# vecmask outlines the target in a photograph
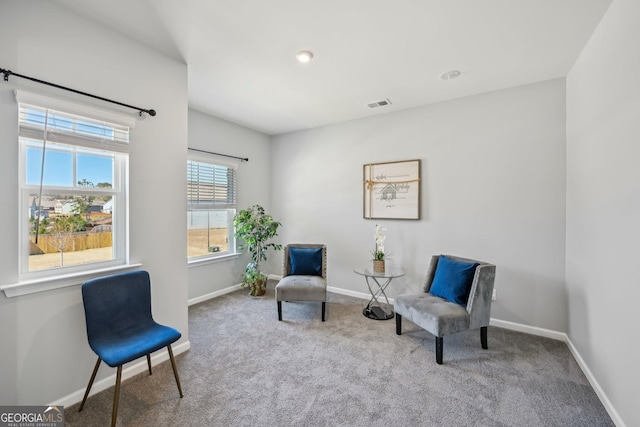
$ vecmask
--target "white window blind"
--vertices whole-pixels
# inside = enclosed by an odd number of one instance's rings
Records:
[[[190,208],[201,209],[226,209],[235,208],[236,200],[236,172],[235,168],[191,160],[189,160],[187,166],[187,183],[188,203]]]
[[[90,148],[107,149],[111,151],[124,152],[129,152],[129,127],[103,121],[95,120],[33,105],[19,103],[19,132],[21,137],[39,140],[45,140]]]
[[[19,107],[19,129],[21,137],[44,140],[46,130],[46,140],[97,149],[105,149],[118,152],[129,153],[129,135],[137,121],[132,117],[121,113],[94,107],[23,90],[16,90],[15,94]]]

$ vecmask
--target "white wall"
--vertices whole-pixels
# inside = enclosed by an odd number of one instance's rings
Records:
[[[130,162],[130,220],[131,262],[141,262],[152,276],[153,313],[157,320],[180,329],[183,334],[182,343],[188,341],[186,241],[186,188],[185,184],[187,143],[187,66],[134,43],[47,1],[31,2],[1,1],[0,6],[0,67],[127,103],[157,110],[158,115],[137,123],[132,135]],[[0,404],[47,404],[85,388],[96,360],[87,343],[79,285],[66,288],[11,298],[0,292],[0,385]],[[0,81],[0,198],[2,202],[0,230],[0,285],[17,282],[18,211],[16,207],[18,182],[17,108],[12,91],[20,87],[90,102],[85,98],[11,77],[9,82]],[[114,370],[102,365],[97,380],[113,375]]]
[[[269,213],[270,205],[270,137],[266,135],[209,115],[190,108],[188,121],[189,127],[189,147],[219,153],[249,158],[249,162],[238,162],[238,185],[237,204],[239,210],[254,204],[261,204]],[[189,270],[189,300],[197,299],[238,284],[242,281],[242,275],[249,260],[248,255],[244,252],[241,257],[213,263],[190,265]],[[267,274],[279,274],[279,269],[265,269]]]
[[[388,228],[385,249],[391,253],[392,262],[406,269],[407,276],[392,283],[389,296],[420,288],[431,254],[448,253],[492,262],[497,265],[496,287],[499,299],[493,303],[492,317],[558,331],[566,331],[565,252],[565,81],[560,79],[330,126],[273,137],[272,205],[275,215],[283,220],[281,242],[323,242],[327,244],[329,285],[357,292],[367,293],[364,281],[353,272],[353,268],[366,265],[374,248],[374,224],[379,223]],[[422,217],[420,221],[368,220],[362,219],[363,163],[422,159]]]
[[[638,343],[637,320],[640,291],[637,268],[638,244],[640,240],[640,169],[637,162],[640,157],[640,27],[640,3],[635,0],[614,0],[603,19],[567,77],[567,257],[566,274],[569,297],[569,337],[627,426],[640,425],[640,366],[640,347]]]

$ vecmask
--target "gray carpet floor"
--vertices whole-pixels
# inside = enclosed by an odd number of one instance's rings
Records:
[[[614,426],[612,421],[564,342],[489,326],[488,350],[481,349],[479,331],[471,331],[444,337],[444,365],[436,365],[434,337],[407,320],[403,321],[403,336],[395,335],[395,320],[377,321],[363,317],[362,310],[367,301],[330,292],[326,322],[320,322],[320,303],[302,302],[283,303],[283,321],[279,322],[272,288],[263,299],[249,297],[246,290],[237,291],[190,307],[189,318],[191,350],[176,357],[185,398],[179,398],[169,361],[154,367],[154,375],[140,374],[124,382],[121,390],[118,425],[123,426],[543,426]],[[113,387],[89,398],[82,413],[77,412],[78,404],[65,409],[66,424],[70,426],[90,426],[109,425],[113,395]],[[103,364],[100,369],[112,369]]]

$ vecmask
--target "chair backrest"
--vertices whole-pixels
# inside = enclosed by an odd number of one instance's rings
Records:
[[[82,292],[87,332],[89,343],[94,339],[115,336],[131,327],[139,328],[155,323],[152,317],[151,308],[150,278],[148,272],[139,270],[90,279],[82,284]]]
[[[493,290],[495,278],[496,266],[486,262],[449,255],[444,255],[448,258],[458,261],[477,263],[470,291],[466,309],[470,316],[470,328],[475,328],[489,325]],[[434,278],[439,258],[439,254],[431,257],[425,280],[423,287],[423,292],[429,292]]]
[[[289,253],[289,249],[294,247],[297,248],[322,248],[322,276],[326,281],[327,275],[327,247],[323,244],[296,243],[294,244],[289,244],[284,246],[283,259],[282,278],[290,275],[291,268],[290,261]]]

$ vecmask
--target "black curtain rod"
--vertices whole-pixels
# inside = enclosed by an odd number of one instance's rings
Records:
[[[201,152],[204,153],[216,155],[230,158],[239,159],[239,160],[248,162],[250,158],[244,157],[239,157],[231,155],[224,154],[213,152],[192,148],[188,148],[188,150]]]
[[[140,115],[142,116],[142,113],[146,113],[152,116],[156,116],[156,111],[152,109],[144,109],[109,99],[102,97],[77,90],[46,81],[12,72],[13,71],[0,68],[0,72],[4,75],[4,81],[9,81],[9,76],[11,75],[22,78],[30,80],[38,83],[50,86],[82,95],[93,98],[108,102],[133,109],[138,110]]]

